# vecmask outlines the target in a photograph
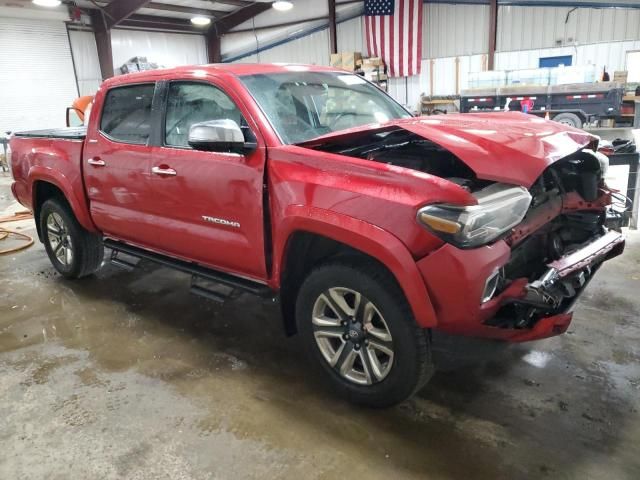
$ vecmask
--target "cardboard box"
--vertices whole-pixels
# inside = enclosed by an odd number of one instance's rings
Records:
[[[381,71],[377,70],[373,71],[367,71],[364,75],[367,80],[374,82],[378,82],[387,80],[388,78],[387,74]]]
[[[342,54],[340,53],[332,53],[330,56],[330,66],[333,67],[341,68],[342,66]]]
[[[361,69],[366,72],[377,71],[382,71],[383,69],[383,67],[381,67],[365,63],[364,62],[361,66]]]
[[[614,82],[627,83],[628,73],[628,71],[615,71],[613,75],[613,80]]]
[[[371,67],[369,68],[384,66],[384,64],[383,60],[379,57],[369,57],[371,58],[366,58],[362,60],[363,67]]]
[[[345,70],[355,71],[357,66],[357,62],[363,58],[360,52],[342,52],[342,68],[347,69]]]

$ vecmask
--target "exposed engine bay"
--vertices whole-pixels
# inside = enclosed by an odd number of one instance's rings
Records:
[[[474,173],[468,166],[452,153],[431,141],[416,134],[403,129],[395,129],[390,131],[378,132],[373,132],[355,139],[350,138],[341,142],[335,141],[316,146],[313,149],[389,164],[420,171],[443,178],[464,186],[469,189],[476,189],[491,182],[478,182]]]
[[[518,281],[523,285],[521,292],[502,301],[495,317],[487,321],[488,325],[505,328],[531,328],[542,318],[567,311],[604,260],[616,254],[617,243],[607,244],[609,230],[619,231],[628,224],[627,201],[608,189],[603,180],[609,160],[603,155],[585,148],[550,165],[528,190],[530,200],[524,217],[500,236],[511,248],[511,256],[508,262],[487,281],[483,303],[497,297]],[[492,192],[499,183],[478,179],[473,170],[454,154],[429,140],[403,129],[394,129],[314,146],[315,149],[394,165],[420,171],[446,179],[466,189],[479,199],[496,195]],[[461,248],[475,248],[475,244],[454,242],[455,236],[438,235]],[[446,221],[455,230],[455,222],[441,212],[437,212],[440,227]],[[565,267],[568,258],[579,266]]]

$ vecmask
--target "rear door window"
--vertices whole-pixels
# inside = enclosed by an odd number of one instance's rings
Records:
[[[155,84],[142,84],[113,88],[107,94],[104,103],[100,126],[100,130],[113,140],[126,143],[141,144],[146,144],[151,132],[151,110]]]

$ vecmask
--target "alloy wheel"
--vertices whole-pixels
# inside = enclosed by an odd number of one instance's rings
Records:
[[[335,287],[326,290],[318,296],[314,304],[312,316],[313,331],[316,343],[324,359],[340,376],[354,383],[362,385],[370,385],[381,382],[390,372],[394,358],[393,341],[389,328],[378,308],[368,299],[360,293],[349,288]]]
[[[47,237],[54,257],[64,266],[70,266],[73,260],[73,246],[71,236],[61,216],[57,212],[53,212],[48,215],[46,222],[47,232]]]

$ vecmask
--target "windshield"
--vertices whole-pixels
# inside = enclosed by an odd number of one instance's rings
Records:
[[[333,132],[372,123],[382,123],[393,119],[406,118],[411,116],[407,111],[379,89],[359,76],[347,73],[329,72],[297,72],[291,72],[242,76],[241,80],[265,113],[282,141],[287,144],[300,143]]]

